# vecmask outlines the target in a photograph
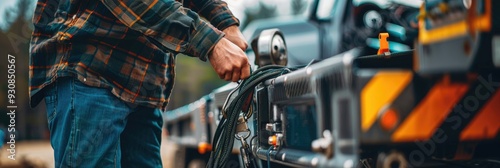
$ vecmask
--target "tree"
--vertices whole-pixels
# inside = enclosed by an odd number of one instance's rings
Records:
[[[7,27],[6,31],[0,34],[0,45],[2,49],[0,53],[3,58],[6,59],[7,55],[10,54],[15,56],[16,94],[15,92],[17,109],[16,110],[16,140],[29,139],[33,139],[48,138],[44,135],[47,129],[46,123],[45,110],[43,104],[34,109],[29,108],[28,78],[29,62],[29,45],[32,29],[32,24],[30,19],[35,1],[31,0],[18,0],[17,6],[7,9],[5,14],[7,23]],[[6,82],[2,82],[0,91],[2,95],[6,95],[7,87],[5,86]],[[0,101],[0,111],[6,112],[6,101]],[[7,76],[7,71],[5,70],[0,71],[2,76]],[[6,67],[6,61],[1,61],[2,67]],[[1,125],[5,125],[6,121],[1,121]]]
[[[170,99],[168,106],[168,111],[185,105],[193,102],[199,99],[203,96],[209,94],[213,90],[227,83],[227,82],[221,80],[208,62],[202,62],[197,58],[193,58],[185,55],[179,54],[176,59],[176,76],[175,83]]]

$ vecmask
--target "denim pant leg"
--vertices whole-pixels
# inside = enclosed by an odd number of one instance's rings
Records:
[[[126,127],[121,136],[122,163],[122,167],[127,168],[134,168],[138,167],[145,168],[153,168],[162,167],[162,162],[160,154],[161,135],[163,122],[162,114],[160,110],[156,108],[139,107],[139,106],[129,115]]]
[[[56,167],[120,167],[121,152],[120,149],[120,135],[124,129],[126,124],[126,117],[131,111],[129,107],[122,101],[117,98],[107,89],[88,86],[71,77],[58,78],[54,84],[48,87],[46,91],[46,100],[48,124],[51,136],[51,144],[54,150],[55,164]]]

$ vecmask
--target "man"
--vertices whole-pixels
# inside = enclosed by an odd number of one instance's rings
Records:
[[[173,84],[175,54],[180,53],[197,57],[203,61],[209,60],[215,71],[221,79],[233,81],[247,78],[250,72],[247,58],[243,51],[248,47],[238,27],[238,21],[231,13],[225,3],[219,0],[186,0],[182,3],[170,0],[38,0],[33,18],[34,28],[30,51],[30,106],[36,106],[44,97],[47,108],[47,116],[55,159],[56,167],[161,167],[160,150],[162,119],[160,111],[165,109]],[[210,23],[203,21],[198,14],[205,17]]]

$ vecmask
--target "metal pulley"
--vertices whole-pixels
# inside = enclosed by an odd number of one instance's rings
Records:
[[[269,29],[261,32],[259,36],[252,41],[252,49],[254,50],[256,59],[255,60],[255,64],[261,67],[267,65],[278,65],[287,66],[288,56],[286,44],[282,33],[277,29]]]

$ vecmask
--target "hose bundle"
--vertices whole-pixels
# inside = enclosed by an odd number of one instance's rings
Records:
[[[283,66],[269,65],[258,69],[254,72],[253,72],[249,78],[241,82],[229,95],[223,107],[222,112],[224,116],[219,123],[214,136],[212,151],[207,167],[212,168],[226,167],[227,162],[231,153],[234,143],[235,138],[237,121],[241,112],[243,115],[247,117],[250,105],[249,101],[252,100],[253,93],[257,85],[269,79],[275,78],[292,71],[288,68]],[[237,91],[237,95],[232,100],[226,108],[226,106],[235,91]]]

